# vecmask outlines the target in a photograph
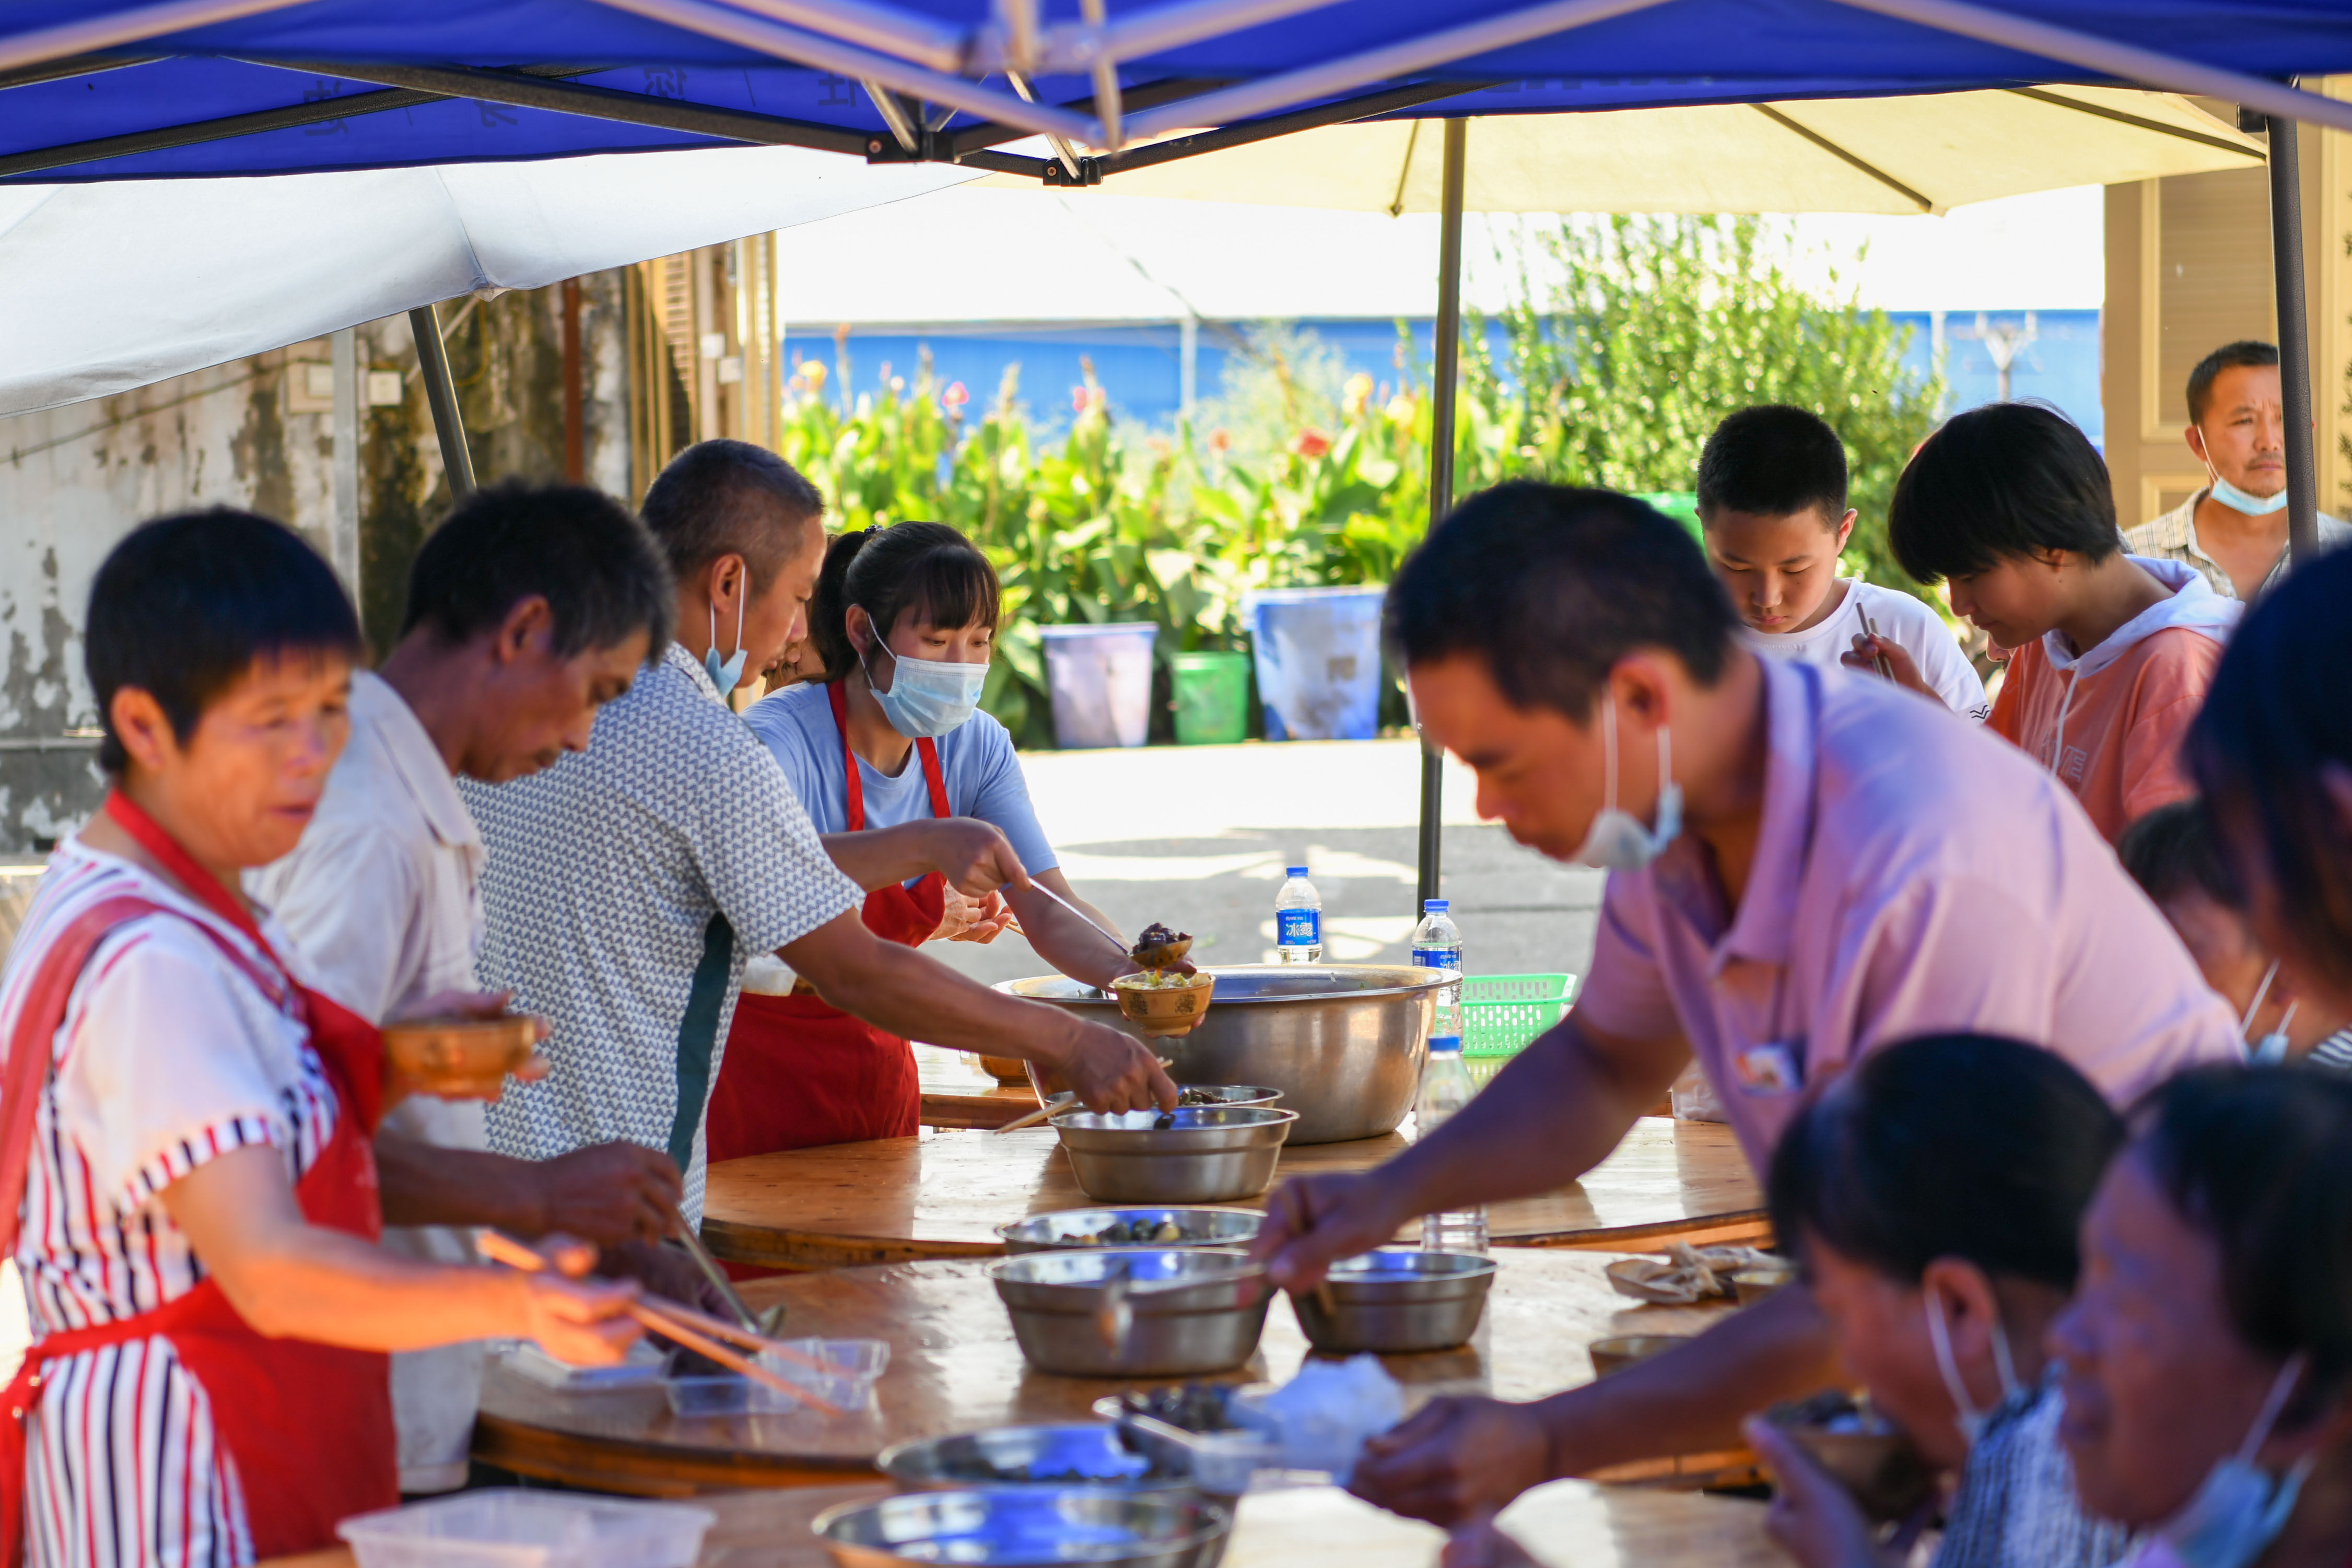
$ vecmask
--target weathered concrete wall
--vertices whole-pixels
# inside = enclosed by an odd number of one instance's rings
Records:
[[[0,854],[43,851],[91,811],[103,791],[90,731],[99,721],[84,675],[80,629],[91,579],[109,550],[141,520],[192,507],[235,505],[289,521],[324,552],[332,514],[331,415],[302,410],[299,365],[330,358],[321,340],[192,374],[126,395],[0,420]],[[447,335],[478,477],[558,479],[563,462],[561,289],[549,288],[478,302]],[[403,374],[402,402],[363,411],[360,439],[361,607],[364,625],[379,650],[398,627],[409,563],[430,526],[447,511],[449,496],[404,315],[359,329],[362,367]],[[582,279],[585,479],[632,502],[622,278],[614,272]]]

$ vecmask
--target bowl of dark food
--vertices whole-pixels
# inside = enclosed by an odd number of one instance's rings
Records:
[[[385,1025],[382,1030],[387,1062],[395,1072],[415,1082],[425,1092],[465,1092],[515,1071],[529,1059],[536,1042],[545,1034],[545,1021],[535,1016],[509,1014],[488,1017],[443,1017],[404,1020]]]
[[[1398,1247],[1379,1249],[1333,1264],[1322,1289],[1290,1298],[1301,1330],[1316,1350],[1328,1353],[1405,1353],[1451,1349],[1467,1342],[1479,1322],[1496,1267],[1491,1258],[1471,1254],[1425,1251]]]
[[[835,1563],[844,1568],[895,1568],[900,1564],[949,1563],[998,1568],[1037,1568],[1080,1562],[1099,1568],[1212,1568],[1223,1557],[1232,1519],[1226,1509],[1191,1493],[1119,1492],[1100,1488],[1033,1486],[904,1493],[877,1501],[839,1505],[820,1514],[812,1525]]]
[[[1789,1436],[1843,1486],[1869,1517],[1884,1521],[1906,1519],[1930,1497],[1935,1479],[1928,1464],[1903,1431],[1867,1405],[1841,1390],[1828,1390],[1803,1400],[1773,1406],[1767,1418]]]
[[[1117,1426],[1107,1421],[1004,1426],[974,1433],[906,1441],[884,1449],[875,1465],[904,1490],[955,1489],[979,1486],[1080,1486],[1131,1491],[1169,1489],[1187,1485],[1186,1479],[1124,1443]]]
[[[1265,1268],[1238,1248],[1099,1248],[1034,1252],[998,1260],[988,1268],[1027,1363],[1042,1372],[1075,1376],[1193,1376],[1230,1370],[1245,1363],[1257,1348],[1271,1295]]]
[[[1180,1087],[1179,1107],[1232,1106],[1258,1106],[1274,1104],[1282,1099],[1282,1090],[1265,1086],[1243,1085],[1188,1085]]]
[[[1058,1211],[996,1227],[1009,1253],[1017,1255],[1042,1251],[1108,1247],[1243,1247],[1255,1237],[1264,1217],[1254,1210],[1204,1206],[1133,1206]]]
[[[1126,1445],[1168,1472],[1187,1475],[1194,1489],[1219,1497],[1245,1493],[1258,1470],[1282,1468],[1281,1446],[1267,1433],[1242,1423],[1234,1410],[1235,1395],[1271,1394],[1274,1384],[1242,1384],[1192,1383],[1150,1391],[1130,1391],[1096,1400],[1093,1414],[1116,1424]]]
[[[1079,1186],[1091,1197],[1107,1204],[1207,1205],[1257,1195],[1271,1184],[1281,1150],[1297,1114],[1275,1107],[1181,1107],[1173,1111],[1100,1113],[1075,1110],[1050,1118]]]

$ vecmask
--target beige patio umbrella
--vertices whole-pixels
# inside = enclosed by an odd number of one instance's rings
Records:
[[[1475,212],[1940,213],[1960,205],[2033,192],[2261,165],[2265,146],[2185,97],[2128,89],[2067,86],[1875,98],[1533,114],[1491,113],[1468,118],[1464,208]],[[1442,210],[1442,124],[1415,119],[1340,124],[1151,164],[1150,149],[1107,163],[1102,190],[1123,195],[1398,213]],[[982,183],[1035,188],[1033,178],[998,174]],[[1464,101],[1501,105],[1504,95],[1478,92]]]

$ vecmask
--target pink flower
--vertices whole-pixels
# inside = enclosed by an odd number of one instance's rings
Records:
[[[1300,432],[1292,444],[1291,449],[1297,455],[1309,459],[1323,458],[1330,449],[1331,442],[1328,435],[1313,427],[1307,427]]]
[[[962,382],[957,381],[948,385],[942,395],[942,402],[951,409],[960,408],[969,403],[970,394]]]

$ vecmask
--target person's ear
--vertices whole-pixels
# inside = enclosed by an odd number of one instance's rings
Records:
[[[720,556],[712,562],[707,570],[706,584],[707,601],[714,608],[731,605],[735,594],[748,591],[746,561],[740,554],[730,552]]]
[[[552,643],[553,619],[551,605],[544,596],[533,595],[518,601],[505,615],[492,640],[492,662],[502,665],[517,662],[536,647],[543,647]]]
[[[1849,508],[1844,513],[1837,527],[1836,541],[1836,553],[1841,554],[1849,543],[1858,518],[1858,510]]]
[[[1940,1300],[1955,1363],[1963,1368],[1993,1363],[1993,1336],[2000,1321],[1999,1300],[1989,1278],[1978,1265],[1955,1256],[1933,1258],[1923,1270],[1920,1288],[1924,1298],[1931,1293]]]
[[[2323,1458],[2352,1444],[2352,1388],[2339,1386],[2310,1418],[2293,1422],[2284,1415],[2256,1457],[2256,1462],[2268,1468],[2284,1469],[2307,1457]],[[2305,1402],[2292,1398],[2286,1403],[2289,1413]]]
[[[2210,464],[2210,460],[2200,426],[2193,424],[2184,428],[2184,438],[2190,451],[2202,462]]]
[[[875,637],[872,617],[863,606],[852,605],[845,607],[844,618],[846,635],[853,647],[861,655],[871,652]]]
[[[1673,689],[1664,661],[1654,655],[1638,651],[1624,656],[1610,671],[1607,681],[1620,716],[1629,717],[1652,729],[1673,723]]]
[[[126,686],[118,688],[109,704],[109,721],[113,732],[131,762],[150,773],[158,772],[181,753],[178,738],[158,700],[144,689]]]

